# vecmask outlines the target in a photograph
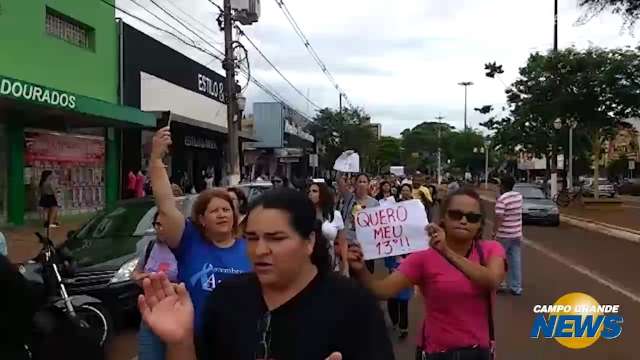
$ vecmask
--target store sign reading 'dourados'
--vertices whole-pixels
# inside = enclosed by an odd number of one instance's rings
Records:
[[[42,103],[49,105],[71,109],[75,109],[76,105],[76,96],[60,91],[49,89],[32,84],[0,77],[0,96],[8,96],[20,99]]]

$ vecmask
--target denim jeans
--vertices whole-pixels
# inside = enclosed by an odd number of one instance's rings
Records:
[[[151,329],[146,325],[144,321],[141,321],[140,328],[138,335],[138,360],[165,360],[165,345],[159,337],[153,333]]]
[[[522,281],[521,258],[521,238],[498,238],[498,240],[503,246],[505,250],[508,267],[507,280],[507,287],[512,291],[518,293],[522,293]]]

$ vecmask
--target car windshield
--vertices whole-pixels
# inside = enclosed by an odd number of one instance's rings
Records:
[[[514,190],[518,192],[526,199],[545,199],[546,197],[542,190],[538,188],[534,187],[518,187],[514,189]]]
[[[148,229],[152,228],[152,219],[156,210],[152,201],[140,201],[138,202],[125,202],[112,209],[100,211],[73,236],[67,241],[66,246],[80,266],[88,266],[104,262],[130,254],[135,253],[137,241]]]

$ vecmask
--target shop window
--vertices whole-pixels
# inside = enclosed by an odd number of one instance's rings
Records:
[[[94,29],[52,9],[47,7],[46,10],[46,30],[49,35],[65,41],[81,48],[92,50],[94,49],[94,40],[95,38]]]

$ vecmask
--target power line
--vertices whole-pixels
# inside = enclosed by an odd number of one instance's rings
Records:
[[[221,61],[223,60],[216,55],[199,46],[193,42],[193,40],[187,37],[192,43],[187,42],[182,38],[169,31],[151,23],[150,22],[139,17],[126,10],[125,10],[110,3],[105,0],[100,1],[109,6],[146,25],[154,29],[165,33],[173,37],[185,45],[196,49],[200,51],[208,54]],[[186,37],[183,33],[182,35]]]
[[[213,0],[208,0],[209,2],[217,8],[218,8],[219,11],[223,13],[224,11],[222,7],[214,2]]]
[[[105,0],[101,0],[103,3],[152,28],[170,35],[185,45],[210,56],[220,61],[224,60],[209,50],[198,45],[189,37],[181,33],[185,37],[193,42],[192,44],[182,38],[169,31],[151,23],[150,22],[123,9]],[[238,69],[249,78],[249,80],[270,96],[275,100],[283,105],[293,109],[301,114],[305,114],[290,105],[275,91],[270,89],[265,85],[263,84],[253,76],[249,76],[248,71],[243,68]],[[220,51],[214,47],[215,50]],[[305,116],[309,117],[306,113]]]
[[[224,52],[220,51],[207,40],[205,39],[195,31],[188,27],[183,21],[179,19],[157,3],[155,0],[148,0],[157,7],[168,16],[172,18],[173,20],[177,22],[190,32],[192,33],[201,40],[212,47],[215,50],[219,52],[224,56]]]
[[[251,39],[240,27],[236,25],[236,29],[237,29],[241,36],[243,36],[262,57],[281,77],[301,96],[309,103],[317,109],[322,108],[311,100],[290,81],[277,67],[257,46]]]
[[[209,32],[209,35],[215,36],[216,34],[214,30],[195,17],[184,10],[176,4],[172,3],[171,1],[167,0],[166,2],[185,16],[189,18],[201,26],[201,28],[206,30],[202,32]],[[224,45],[222,44],[224,43],[213,40],[212,41],[218,45]]]
[[[304,34],[302,30],[287,7],[283,0],[275,0],[276,4],[278,5],[298,36],[299,36],[303,43],[305,47],[309,52],[322,71],[326,76],[338,92],[342,94],[347,103],[350,107],[354,107],[353,106],[345,92],[341,88],[327,67],[313,47],[308,39]],[[210,2],[213,0],[209,0]]]

